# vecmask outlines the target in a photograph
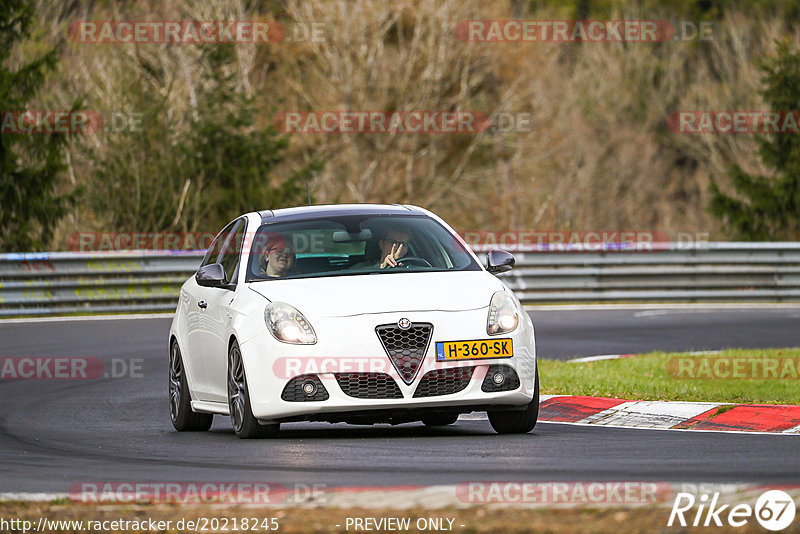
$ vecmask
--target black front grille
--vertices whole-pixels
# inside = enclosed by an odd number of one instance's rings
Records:
[[[428,397],[452,394],[461,391],[466,388],[472,377],[474,367],[456,368],[442,369],[430,371],[423,376],[413,396],[416,397]]]
[[[329,399],[329,395],[326,389],[317,375],[312,374],[298,376],[291,379],[286,385],[281,396],[282,400],[290,402],[325,401]],[[311,382],[316,386],[316,390],[314,394],[309,396],[303,391],[303,387],[307,382]]]
[[[336,373],[335,377],[340,387],[345,394],[354,398],[371,399],[392,399],[403,398],[402,392],[396,382],[388,374],[382,373]]]
[[[520,381],[518,375],[514,369],[507,365],[491,365],[483,381],[481,388],[483,392],[492,392],[511,391],[517,389],[520,385]],[[498,386],[491,378],[498,372],[503,374],[505,378],[504,382]]]
[[[433,326],[429,323],[412,323],[411,327],[406,330],[401,329],[396,325],[383,325],[376,327],[376,331],[390,360],[402,379],[407,384],[411,384],[418,372],[426,353],[432,336]]]

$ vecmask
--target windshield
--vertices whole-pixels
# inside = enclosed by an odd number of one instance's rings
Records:
[[[335,217],[262,225],[255,234],[247,274],[247,281],[351,275],[386,274],[451,271],[480,270],[479,266],[464,247],[459,239],[434,220],[425,216],[360,216]]]

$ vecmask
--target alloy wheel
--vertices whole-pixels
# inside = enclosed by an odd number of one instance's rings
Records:
[[[241,355],[238,347],[234,346],[230,352],[230,356],[228,380],[229,405],[231,418],[234,428],[237,432],[241,430],[244,421],[245,401],[245,383],[244,372]]]
[[[183,370],[182,363],[177,343],[174,343],[171,348],[170,353],[169,385],[170,405],[170,415],[173,421],[178,418],[181,399],[181,382],[183,374]]]

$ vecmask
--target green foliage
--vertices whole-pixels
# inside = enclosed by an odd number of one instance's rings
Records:
[[[539,359],[542,393],[612,397],[635,400],[704,401],[740,403],[800,404],[800,390],[797,386],[797,363],[800,359],[800,348],[754,350],[738,349],[723,350],[717,355],[706,356],[689,353],[670,353],[656,352],[633,357],[582,363]],[[710,378],[715,374],[698,372],[702,361],[711,362],[717,357],[747,363],[741,367],[742,378],[733,374],[733,363],[719,367],[720,378]],[[675,372],[681,368],[678,361],[693,362],[694,374],[682,375]],[[773,376],[764,372],[765,362],[776,365]],[[751,375],[743,374],[754,369]]]
[[[758,139],[759,154],[764,165],[773,171],[773,176],[756,176],[746,173],[737,165],[732,165],[731,178],[737,196],[729,196],[723,193],[716,184],[712,183],[710,211],[714,216],[727,222],[735,237],[746,240],[800,240],[800,136],[777,133]],[[777,56],[767,60],[763,64],[765,88],[762,94],[772,110],[777,111],[800,110],[800,52],[792,48],[788,40],[778,42]]]
[[[274,178],[272,171],[284,158],[289,139],[280,135],[272,125],[258,126],[259,110],[237,85],[235,77],[227,68],[236,61],[233,44],[204,46],[197,68],[203,72],[200,83],[196,84],[196,106],[192,106],[187,117],[177,117],[169,107],[169,84],[162,79],[161,70],[140,57],[139,85],[131,87],[130,106],[142,114],[140,131],[111,132],[97,153],[93,191],[94,208],[108,219],[116,231],[156,232],[169,230],[184,231],[215,231],[242,212],[301,204],[306,200],[305,183],[320,166],[315,164],[283,178]],[[160,99],[152,97],[164,93]]]
[[[0,251],[19,251],[40,250],[48,246],[54,226],[67,212],[74,200],[74,195],[58,195],[56,188],[59,176],[65,168],[64,153],[66,138],[61,134],[43,134],[5,133],[0,135],[0,234]],[[25,0],[4,0],[0,14],[0,111],[25,111],[44,83],[47,75],[54,71],[58,57],[56,49],[51,49],[40,57],[12,68],[7,67],[14,45],[29,38],[33,14],[32,6]]]
[[[651,11],[662,13],[668,12],[674,17],[692,21],[707,20],[720,20],[727,11],[743,11],[755,16],[779,12],[787,22],[800,20],[800,0],[635,0],[530,0],[530,11],[543,7],[555,7],[565,9],[577,19],[610,17],[614,12],[619,13],[630,7],[640,8],[644,13]]]
[[[204,180],[207,185],[207,208],[210,218],[224,223],[243,212],[305,203],[305,183],[313,169],[305,169],[301,174],[271,181],[270,171],[283,160],[289,137],[279,135],[274,126],[256,127],[255,120],[258,115],[252,99],[238,91],[233,75],[225,73],[225,67],[236,61],[234,45],[225,44],[206,47],[203,54],[207,67],[210,88],[198,96],[199,118],[193,123],[188,140],[191,151],[186,163],[191,174]]]

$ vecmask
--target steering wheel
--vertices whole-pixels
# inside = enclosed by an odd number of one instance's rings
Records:
[[[420,257],[406,256],[408,257],[403,257],[397,260],[398,262],[403,264],[403,267],[406,267],[406,263],[410,262],[419,264],[420,266],[432,268],[432,265],[425,259]]]

